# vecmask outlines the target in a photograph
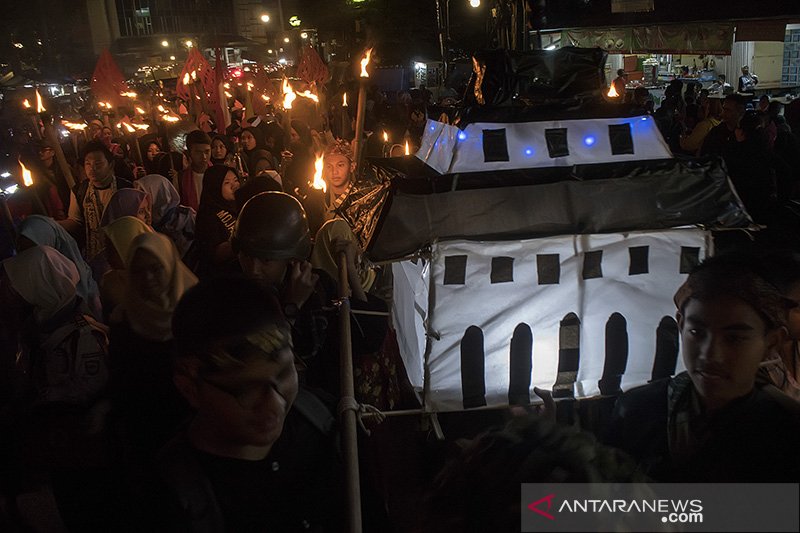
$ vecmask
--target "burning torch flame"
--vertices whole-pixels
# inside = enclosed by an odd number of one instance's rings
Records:
[[[23,104],[24,108],[29,109],[31,108],[31,105],[27,98],[26,100],[23,100]]]
[[[284,99],[283,104],[284,109],[288,110],[292,108],[293,101],[298,97],[285,77],[282,83],[282,90],[284,95]]]
[[[165,113],[167,112],[163,105],[158,105],[157,108],[160,112]]]
[[[162,118],[164,120],[168,122],[176,122],[180,120],[180,118],[178,117],[167,114],[165,114]]]
[[[323,167],[323,156],[317,156],[314,164],[315,170],[313,181],[311,185],[314,189],[323,190],[321,191],[326,192],[327,188],[327,183],[322,179]]]
[[[66,121],[62,121],[62,124],[67,128],[71,130],[76,130],[81,131],[87,128],[87,124],[83,123],[73,123]]]
[[[136,112],[142,115],[143,115],[146,113],[144,109],[141,107],[138,106],[134,109],[136,109]]]
[[[191,81],[189,73],[186,73],[183,78],[182,83],[183,81],[183,85],[188,85],[192,82]]]
[[[614,84],[612,84],[609,89],[608,94],[607,92],[607,97],[612,98],[620,97],[616,90]]]
[[[248,91],[252,91],[254,84],[251,82],[247,82],[247,89]]]
[[[132,124],[133,127],[139,130],[148,130],[150,126],[147,124]]]
[[[21,167],[24,184],[27,188],[33,185],[32,173],[22,162],[20,159],[19,163]]]
[[[317,95],[307,90],[304,91],[296,94],[299,96],[310,99],[317,103],[319,103],[319,99]]]
[[[342,107],[346,107],[348,106],[347,99],[347,92],[343,93],[343,98]]]
[[[138,96],[136,92],[128,91],[130,92],[124,92],[120,93],[121,96],[131,98],[135,98]]]
[[[372,51],[372,47],[366,50],[365,55],[361,60],[361,70],[360,77],[366,78],[370,77],[366,69],[366,68],[370,61]]]
[[[36,93],[37,113],[45,112],[46,110],[44,106],[43,105],[42,98],[37,88]]]
[[[191,72],[191,76],[192,80],[196,80],[197,78],[197,74],[196,70],[194,70]]]
[[[227,82],[223,84],[223,87],[226,89],[230,89],[230,83],[227,83]]]
[[[225,96],[228,98],[232,98],[233,96],[230,92],[226,91],[224,91]]]
[[[265,102],[269,102],[270,101],[270,97],[262,94],[261,97]]]
[[[405,144],[405,155],[410,155],[410,149],[408,141],[406,141]]]
[[[384,143],[388,142],[388,133],[385,131],[383,131],[383,139]]]

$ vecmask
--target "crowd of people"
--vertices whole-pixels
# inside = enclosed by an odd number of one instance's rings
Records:
[[[341,531],[344,526],[343,476],[335,415],[341,392],[339,380],[338,258],[343,254],[347,265],[357,402],[386,410],[419,408],[419,403],[407,380],[390,319],[391,269],[370,264],[338,209],[355,188],[357,158],[351,145],[353,125],[325,116],[307,121],[265,116],[247,122],[240,113],[223,132],[207,124],[186,134],[183,154],[170,150],[165,138],[142,141],[143,165],[133,164],[129,147],[101,122],[93,121],[75,169],[79,182],[70,190],[48,142],[37,145],[40,213],[32,201],[16,229],[15,254],[0,264],[0,530]],[[772,250],[768,255],[724,254],[701,263],[674,297],[687,372],[621,394],[606,426],[589,433],[522,412],[509,412],[510,424],[449,453],[447,465],[398,508],[388,487],[407,474],[408,463],[398,458],[375,462],[362,477],[365,524],[372,531],[400,530],[399,523],[413,522],[416,531],[517,529],[519,522],[519,483],[539,481],[797,482],[800,477],[800,349],[800,255]],[[752,109],[741,94],[718,99],[676,81],[657,111],[638,88],[632,100],[654,116],[675,154],[722,157],[738,194],[756,222],[771,226],[781,221],[775,213],[797,197],[798,140],[776,101]],[[429,92],[406,94],[393,106],[371,90],[367,129],[420,143]],[[311,186],[317,155],[322,154],[325,192]],[[369,155],[391,155],[374,133],[364,144]],[[417,517],[399,516],[424,500]],[[382,467],[397,460],[394,471]]]

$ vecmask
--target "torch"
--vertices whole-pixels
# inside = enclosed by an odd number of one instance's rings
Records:
[[[382,134],[383,141],[382,152],[383,157],[389,157],[389,152],[387,148],[388,147],[390,146],[389,141],[388,133],[384,130]]]
[[[137,157],[136,162],[139,165],[143,167],[144,166],[143,161],[141,150],[136,133],[136,128],[132,125],[127,122],[128,121],[124,121],[120,124],[126,129],[129,144],[132,144]]]
[[[32,172],[23,164],[21,160],[18,160],[21,168],[21,172],[23,179],[23,183],[32,200],[31,200],[34,205],[35,210],[40,214],[48,217],[49,215],[36,191],[32,188],[33,184]]]
[[[323,172],[323,165],[324,157],[321,155],[317,155],[315,161],[314,168],[315,166],[315,172],[313,177],[313,181],[310,183],[311,187],[315,189],[320,190],[325,193],[327,189],[327,185],[322,176]]]
[[[362,140],[364,128],[366,97],[366,82],[370,78],[366,68],[369,63],[372,51],[372,47],[366,50],[364,57],[361,60],[361,70],[359,80],[359,88],[357,106],[356,125],[354,141],[353,143],[354,155],[356,163],[356,177],[360,169],[361,157],[363,151]]]
[[[343,97],[341,109],[341,129],[340,134],[341,138],[345,139],[349,139],[352,131],[351,126],[348,110],[347,94],[346,90],[343,93]]]
[[[70,137],[76,158],[76,162],[80,158],[78,146],[78,139],[74,132],[79,131],[85,132],[88,124],[82,123],[74,123],[66,121],[62,121],[62,123],[70,132]]]

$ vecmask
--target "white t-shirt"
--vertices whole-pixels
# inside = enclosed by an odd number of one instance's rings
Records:
[[[197,173],[192,170],[193,181],[194,183],[198,201],[198,204],[201,197],[204,173]]]

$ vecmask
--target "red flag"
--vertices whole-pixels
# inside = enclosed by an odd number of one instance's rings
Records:
[[[184,100],[193,108],[197,109],[205,103],[209,105],[211,96],[216,93],[215,84],[215,75],[209,63],[197,49],[193,48],[189,53],[185,64],[177,80],[176,89],[177,95]]]
[[[329,72],[327,67],[314,48],[308,46],[303,49],[302,55],[297,70],[297,75],[310,84],[316,82],[317,86],[321,86],[329,80]]]
[[[224,94],[224,67],[220,56],[221,52],[220,48],[216,48],[215,53],[216,58],[214,70],[215,78],[215,91],[212,92],[213,98],[209,98],[209,103],[213,106],[216,116],[217,131],[224,134],[227,127],[231,123],[230,115],[227,104],[227,100]]]
[[[116,64],[109,50],[106,48],[100,56],[96,65],[90,84],[93,94],[101,101],[106,101],[113,104],[115,107],[128,103],[127,100],[120,96],[120,93],[129,91],[124,76]]]

